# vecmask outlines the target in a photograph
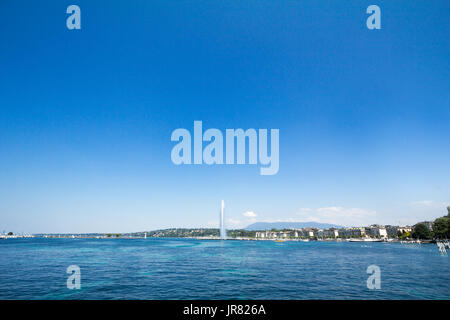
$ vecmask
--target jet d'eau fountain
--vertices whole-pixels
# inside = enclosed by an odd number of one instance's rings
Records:
[[[220,219],[220,238],[221,240],[225,240],[226,238],[226,233],[224,221],[224,211],[225,207],[224,200],[221,201]]]

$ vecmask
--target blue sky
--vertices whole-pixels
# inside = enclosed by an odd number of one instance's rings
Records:
[[[450,85],[449,1],[190,1],[17,1],[0,2],[0,230],[19,232],[127,232],[169,227],[217,226],[221,198],[226,200],[228,227],[240,227],[254,221],[319,221],[347,225],[412,223],[446,214],[445,206],[450,204]],[[171,132],[177,128],[193,129],[193,120],[202,120],[204,128],[263,128],[280,130],[280,170],[275,176],[261,176],[256,165],[175,166],[171,161]],[[367,30],[366,9],[372,3],[381,7],[382,30]],[[81,7],[81,30],[67,30],[66,9],[72,3]]]

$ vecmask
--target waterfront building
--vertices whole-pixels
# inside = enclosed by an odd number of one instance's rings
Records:
[[[331,229],[324,230],[323,233],[323,237],[330,238],[335,238],[339,237],[339,234],[338,229],[334,228],[329,228]]]
[[[304,237],[313,238],[315,236],[314,231],[315,233],[315,229],[311,228],[303,228],[303,235]]]
[[[255,238],[260,239],[264,239],[265,237],[265,232],[256,231],[255,234]]]
[[[399,233],[400,227],[398,226],[391,225],[387,225],[385,226],[388,237],[393,238],[397,237]]]
[[[366,234],[367,234],[373,237],[386,238],[388,237],[387,231],[385,227],[385,226],[380,225],[377,224],[373,225],[372,225],[366,228]]]
[[[410,226],[407,226],[403,227],[399,227],[399,231],[403,233],[410,232],[412,232],[412,227]]]
[[[281,238],[288,238],[290,236],[290,232],[288,231],[281,231],[280,233],[279,231],[278,237]]]
[[[279,237],[278,233],[273,231],[269,231],[268,230],[264,231],[258,231],[255,233],[255,237],[259,239],[274,239]]]
[[[385,226],[387,233],[388,237],[394,238],[398,236],[400,232],[402,235],[403,233],[410,232],[412,231],[412,227],[408,226],[399,226],[387,225]]]
[[[334,228],[324,230],[320,229],[315,230],[314,235],[318,238],[337,238],[339,235],[338,230]]]
[[[344,238],[349,237],[364,237],[366,236],[366,232],[365,228],[357,227],[354,227],[350,228],[343,228],[338,230],[338,232],[339,236]]]

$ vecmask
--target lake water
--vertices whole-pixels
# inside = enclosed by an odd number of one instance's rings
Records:
[[[450,261],[448,256],[440,256],[436,245],[404,245],[393,243],[301,242],[245,241],[219,241],[180,239],[49,239],[36,238],[0,240],[0,299],[450,299]],[[366,272],[368,265],[378,265],[381,270],[381,290],[369,290],[365,284],[369,276]],[[78,265],[81,269],[81,290],[68,290],[66,284],[69,275],[65,272],[69,265]]]

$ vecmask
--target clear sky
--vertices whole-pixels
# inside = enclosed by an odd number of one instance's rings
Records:
[[[240,227],[254,221],[318,221],[348,225],[413,223],[446,215],[445,205],[450,205],[450,4],[449,0],[415,1],[348,1],[301,0],[270,1],[263,0],[227,1],[162,0],[146,1],[41,1],[1,0],[0,5],[0,231],[27,232],[127,232],[169,227],[217,226],[221,199],[226,200],[227,227]],[[280,129],[280,165],[278,175],[261,176],[256,165],[175,166],[171,160],[171,132],[177,128],[193,129],[193,120],[202,120],[204,128]],[[67,30],[66,9],[72,3],[81,7],[81,30]],[[381,7],[381,30],[368,30],[366,9],[372,3]]]

